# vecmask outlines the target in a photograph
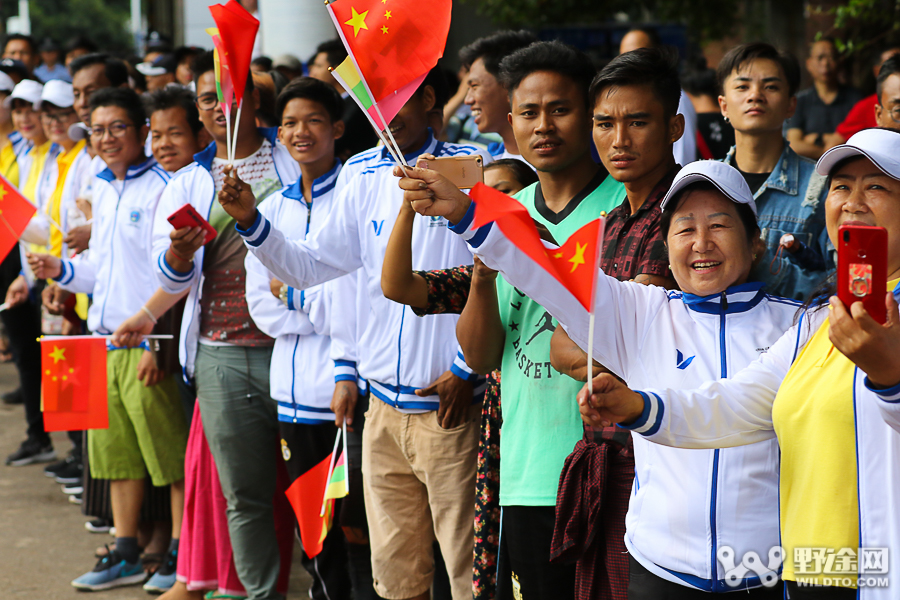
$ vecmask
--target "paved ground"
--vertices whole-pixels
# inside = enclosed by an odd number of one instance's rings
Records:
[[[120,588],[89,596],[75,590],[68,582],[94,566],[93,550],[113,539],[106,534],[90,534],[84,528],[85,519],[79,507],[69,503],[57,484],[43,475],[41,466],[7,467],[0,462],[0,600],[66,600],[95,598],[99,600],[145,600],[152,598],[138,587]],[[22,406],[8,406],[0,403],[0,459],[16,450],[24,433],[24,419]],[[297,558],[300,551],[298,546],[295,551],[289,600],[308,598],[308,576]],[[17,381],[16,371],[11,364],[0,364],[0,394],[15,388]],[[57,452],[63,455],[71,447],[64,433],[54,433],[53,439]]]

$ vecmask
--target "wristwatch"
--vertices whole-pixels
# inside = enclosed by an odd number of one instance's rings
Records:
[[[285,306],[288,306],[288,292],[289,286],[286,284],[282,284],[281,288],[280,288],[278,296],[279,300],[283,302]]]

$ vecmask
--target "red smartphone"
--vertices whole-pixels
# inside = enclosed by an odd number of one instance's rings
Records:
[[[847,308],[854,302],[863,302],[864,307],[874,320],[882,324],[886,322],[885,296],[887,291],[887,230],[881,227],[853,225],[846,225],[839,228],[838,237],[837,295]]]
[[[197,212],[193,205],[189,204],[185,204],[169,216],[167,220],[176,230],[188,227],[194,227],[201,226],[205,231],[205,238],[203,244],[207,244],[215,238],[217,234],[216,230]]]

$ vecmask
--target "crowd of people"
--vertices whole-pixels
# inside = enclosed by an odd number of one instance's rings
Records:
[[[439,66],[430,71],[388,128],[409,166],[400,166],[330,71],[348,56],[340,40],[322,43],[306,64],[290,56],[254,59],[239,123],[219,103],[213,52],[156,45],[131,63],[102,52],[87,38],[59,47],[10,34],[0,61],[0,173],[39,209],[0,269],[6,304],[0,316],[22,387],[4,401],[24,403],[27,437],[6,462],[13,467],[40,463],[88,517],[87,530],[114,534],[71,584],[85,592],[138,584],[167,600],[210,598],[284,599],[299,525],[285,492],[330,455],[343,427],[350,494],[338,500],[319,552],[301,551],[312,598],[678,600],[729,594],[757,598],[888,600],[897,597],[900,483],[900,314],[900,46],[885,48],[874,67],[878,90],[868,98],[841,81],[836,43],[825,37],[810,45],[806,66],[815,86],[800,92],[801,66],[793,55],[761,42],[736,45],[712,69],[702,61],[686,71],[651,29],[634,29],[623,36],[619,54],[599,69],[586,54],[559,41],[541,41],[527,31],[500,31],[463,47],[457,89]],[[474,226],[474,202],[436,168],[435,160],[480,156],[485,184],[513,197],[527,211],[548,247],[561,247],[580,227],[605,216],[592,312],[494,225]],[[72,450],[60,458],[43,426],[39,335],[107,335],[108,428],[68,432]],[[888,232],[886,324],[833,298],[839,226],[878,225]],[[211,225],[174,229],[167,218],[187,204]]]

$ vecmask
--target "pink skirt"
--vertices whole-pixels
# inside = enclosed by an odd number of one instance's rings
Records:
[[[227,521],[226,502],[222,492],[215,463],[204,434],[198,402],[195,407],[186,450],[185,467],[185,503],[178,558],[177,579],[185,584],[188,590],[214,590],[227,595],[246,596],[246,592],[238,577],[234,562]],[[275,524],[281,561],[277,592],[287,594],[294,541],[294,515],[285,493],[289,482],[283,460],[273,446],[273,457],[278,463],[278,476],[275,495],[273,499]]]

